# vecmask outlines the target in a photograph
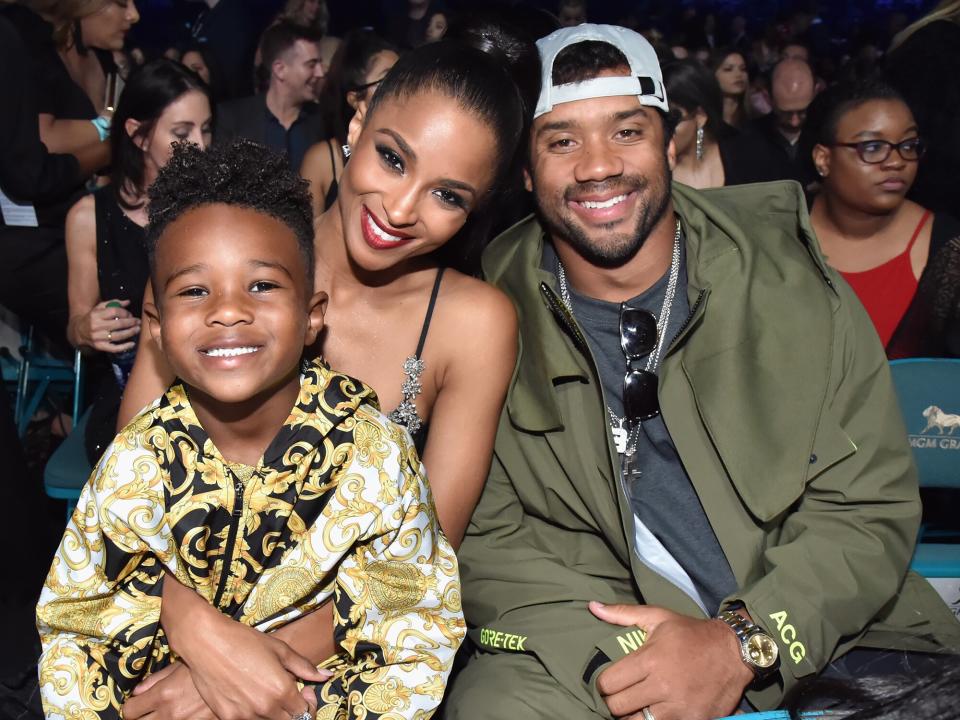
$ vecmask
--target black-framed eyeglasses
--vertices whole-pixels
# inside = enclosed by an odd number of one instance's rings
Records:
[[[904,161],[917,161],[923,156],[926,150],[926,146],[922,138],[916,137],[897,143],[881,140],[868,140],[852,143],[835,143],[834,146],[854,148],[861,161],[870,164],[878,164],[886,161],[891,153],[895,149]]]
[[[626,368],[623,390],[623,400],[625,415],[628,420],[647,420],[657,416],[660,412],[657,375],[649,370],[632,368],[633,363],[649,355],[657,345],[658,335],[656,318],[648,311],[622,304],[620,315],[620,332],[621,346],[626,358]]]

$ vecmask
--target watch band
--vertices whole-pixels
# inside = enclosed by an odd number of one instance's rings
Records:
[[[779,656],[774,661],[769,667],[761,667],[751,660],[748,648],[750,639],[757,635],[762,635],[770,641],[776,647],[774,642],[764,630],[748,619],[728,608],[718,614],[715,618],[727,624],[735,634],[740,645],[741,659],[754,673],[758,681],[767,678],[779,669]]]

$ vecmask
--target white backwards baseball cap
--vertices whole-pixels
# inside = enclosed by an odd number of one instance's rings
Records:
[[[668,104],[658,57],[649,42],[641,35],[631,30],[618,26],[585,23],[574,27],[560,29],[537,41],[537,45],[541,59],[542,77],[541,91],[534,116],[536,118],[552,110],[555,105],[580,100],[615,96],[636,95],[641,105],[655,107],[668,112]],[[596,41],[605,42],[619,49],[627,59],[631,72],[630,76],[598,77],[579,82],[560,85],[554,85],[552,81],[553,65],[558,54],[567,47],[585,41]]]

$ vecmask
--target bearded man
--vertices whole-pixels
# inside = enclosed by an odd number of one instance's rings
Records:
[[[960,626],[927,581],[908,571],[920,515],[916,473],[882,349],[863,307],[820,256],[799,185],[785,182],[699,192],[671,183],[673,122],[655,52],[640,35],[616,26],[583,25],[559,30],[539,42],[544,80],[529,143],[527,182],[539,211],[490,244],[484,259],[485,276],[514,299],[520,322],[520,355],[499,428],[491,473],[460,552],[464,607],[476,651],[447,698],[447,718],[643,718],[647,720],[706,720],[742,710],[774,708],[799,681],[825,671],[838,674],[885,673],[937,663],[937,652],[960,646]]]

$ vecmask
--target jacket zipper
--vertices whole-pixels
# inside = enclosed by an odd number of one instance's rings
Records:
[[[578,346],[590,363],[594,380],[599,391],[602,408],[607,406],[602,383],[600,380],[593,355],[586,341],[567,308],[546,283],[540,283],[541,292],[552,310],[563,322],[566,328],[570,332]],[[613,451],[613,447],[608,440],[608,459],[612,473],[617,479],[624,500],[629,507],[629,498],[624,479],[619,455]],[[628,542],[632,552],[636,553],[635,545],[632,538],[628,537]],[[685,329],[690,320],[689,316],[681,329]],[[603,417],[606,423],[606,413]]]
[[[234,477],[234,490],[235,494],[233,511],[231,515],[231,522],[227,540],[222,557],[221,575],[213,605],[221,610],[220,606],[231,572],[233,556],[242,513],[244,486],[240,478],[231,471],[227,471]]]
[[[567,330],[573,337],[576,344],[590,361],[595,381],[600,391],[602,406],[607,407],[602,384],[599,378],[595,361],[586,341],[567,308],[557,297],[553,290],[545,283],[541,282],[540,287],[541,292],[551,309],[562,321]],[[678,330],[670,344],[665,355],[670,353],[675,345],[689,328],[706,295],[706,291],[701,289],[690,311]],[[624,500],[627,504],[626,509],[630,510],[629,505],[630,501],[622,471],[620,455],[612,451],[612,446],[608,443],[608,458],[612,472],[616,476]],[[639,558],[633,538],[628,536],[628,543],[631,549],[631,553]],[[629,514],[631,518],[630,526],[633,526],[631,509]]]
[[[572,317],[566,306],[557,297],[553,290],[545,283],[541,281],[540,286],[541,293],[544,297],[552,311],[561,318],[566,329],[572,336],[579,349],[592,359],[587,342]]]
[[[701,289],[696,300],[684,322],[681,325],[668,347],[665,356],[671,352],[678,341],[684,335],[695,316],[707,292]]]

